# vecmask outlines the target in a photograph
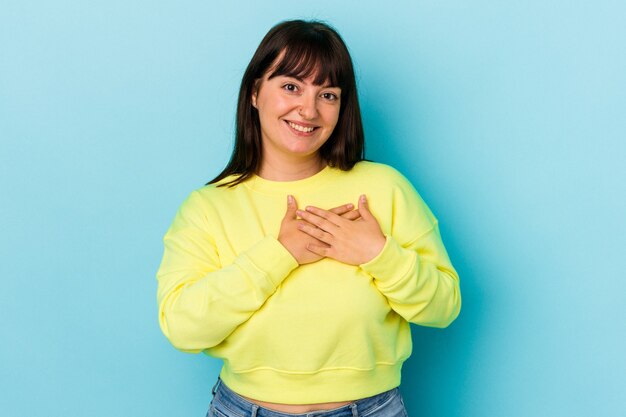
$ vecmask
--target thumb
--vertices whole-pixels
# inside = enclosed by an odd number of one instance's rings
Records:
[[[292,195],[288,195],[287,198],[287,210],[285,216],[285,218],[296,219],[297,217],[296,210],[297,212],[297,204],[294,197]]]
[[[373,216],[369,210],[369,208],[366,196],[364,194],[359,197],[359,212],[364,220],[368,220],[372,218]]]

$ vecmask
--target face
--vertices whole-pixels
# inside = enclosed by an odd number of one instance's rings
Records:
[[[252,104],[258,110],[260,122],[264,158],[273,157],[288,158],[294,160],[320,157],[318,151],[331,135],[337,123],[340,109],[341,89],[337,87],[325,86],[317,86],[312,83],[313,77],[302,79],[285,76],[276,76],[269,80],[267,74],[259,82],[257,87],[252,96]]]

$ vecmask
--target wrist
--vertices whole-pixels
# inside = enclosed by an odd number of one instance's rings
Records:
[[[386,236],[382,235],[377,239],[370,245],[368,245],[370,250],[368,252],[364,260],[359,264],[364,264],[368,263],[377,257],[382,251],[386,243]]]

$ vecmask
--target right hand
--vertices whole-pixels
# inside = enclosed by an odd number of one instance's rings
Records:
[[[278,237],[278,241],[287,249],[300,265],[315,262],[323,258],[323,257],[308,250],[306,245],[311,244],[322,246],[329,246],[322,242],[298,229],[298,224],[305,221],[297,218],[296,212],[298,208],[294,197],[289,194],[286,214],[282,221]],[[351,204],[346,204],[328,210],[351,221],[360,218],[360,214],[358,210],[353,210],[354,206]]]

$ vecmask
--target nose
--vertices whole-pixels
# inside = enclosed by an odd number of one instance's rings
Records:
[[[301,117],[307,120],[315,119],[318,115],[317,102],[317,97],[312,94],[303,94],[300,101],[299,106],[298,112]]]

